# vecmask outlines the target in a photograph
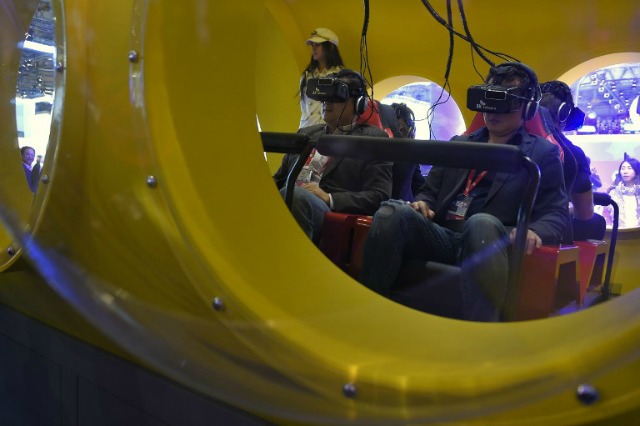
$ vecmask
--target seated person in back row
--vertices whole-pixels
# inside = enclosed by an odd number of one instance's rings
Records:
[[[576,129],[582,125],[584,120],[584,113],[578,108],[574,104],[570,89],[566,83],[557,80],[541,84],[542,97],[539,104],[549,111],[555,129],[554,136],[560,139],[559,142],[570,151],[565,153],[565,172],[571,166],[575,167],[575,179],[572,183],[567,181],[570,199],[573,205],[572,215],[573,240],[600,239],[604,238],[606,222],[603,217],[594,213],[594,208],[590,164],[583,150],[570,141],[562,132]],[[570,159],[575,159],[575,164],[569,165]]]
[[[419,164],[402,162],[394,162],[392,171],[393,175],[393,179],[392,198],[408,201],[413,201],[414,195],[422,185],[425,179],[421,171]],[[397,126],[392,127],[391,129],[395,137],[411,139],[415,139],[415,117],[413,112],[405,103],[393,103],[391,106],[395,115]]]
[[[438,167],[434,165],[412,204],[389,200],[375,214],[365,245],[360,282],[384,296],[393,290],[403,259],[415,259],[461,265],[462,308],[465,319],[477,321],[500,321],[506,305],[509,269],[508,264],[509,243],[515,239],[515,229],[520,202],[529,176],[525,171],[514,174]],[[453,140],[481,143],[506,144],[517,146],[540,167],[541,180],[526,239],[526,249],[528,254],[543,244],[559,243],[569,220],[567,208],[568,198],[564,189],[563,173],[558,147],[543,138],[525,133],[523,122],[533,117],[540,98],[538,83],[534,72],[521,63],[507,63],[491,68],[485,85],[470,89],[483,94],[487,88],[504,93],[504,101],[478,102],[474,109],[497,112],[483,112],[486,126],[468,136],[457,137]]]
[[[373,161],[336,157],[327,157],[313,150],[305,166],[298,177],[294,190],[291,212],[308,237],[317,244],[321,232],[325,213],[330,211],[371,215],[377,210],[381,202],[390,198],[392,182],[390,162]],[[322,101],[322,115],[326,124],[310,126],[299,130],[299,133],[307,135],[313,140],[324,134],[388,137],[383,130],[369,125],[356,123],[359,115],[363,113],[367,94],[365,83],[361,76],[353,70],[345,69],[331,76],[337,95],[327,99],[317,99]],[[274,175],[274,179],[284,197],[284,183],[298,156],[288,154],[284,156],[281,166]]]

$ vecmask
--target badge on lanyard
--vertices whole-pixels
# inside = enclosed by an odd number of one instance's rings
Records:
[[[446,216],[447,220],[464,220],[467,212],[473,198],[464,194],[458,194],[454,202],[452,202]]]
[[[303,184],[311,182],[313,177],[314,172],[313,171],[310,167],[305,165],[301,170],[297,178],[295,185],[298,186],[302,186]]]
[[[469,173],[464,191],[456,197],[455,201],[452,202],[446,216],[447,220],[464,220],[473,199],[469,194],[486,175],[487,171],[483,171],[474,179],[476,172],[474,168]]]

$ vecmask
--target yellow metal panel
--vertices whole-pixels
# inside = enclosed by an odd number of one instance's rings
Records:
[[[24,239],[27,256],[50,285],[99,329],[159,371],[205,393],[283,424],[424,424],[586,424],[616,417],[629,419],[640,405],[638,351],[640,293],[636,292],[577,314],[545,320],[506,324],[477,324],[440,318],[413,311],[382,298],[354,282],[322,256],[297,228],[274,188],[256,130],[257,92],[268,94],[268,89],[255,87],[259,43],[266,6],[264,1],[127,1],[117,3],[69,0],[57,4],[65,35],[58,42],[65,68],[60,84],[59,138],[45,197],[38,211],[34,240]],[[305,28],[312,26],[318,6],[305,2],[280,3]],[[575,396],[577,387],[584,382],[595,386],[602,398],[594,405],[582,405]],[[9,211],[20,211],[15,186],[1,181],[2,206]],[[0,123],[12,119],[13,110],[2,105]],[[2,54],[15,60],[16,48],[2,44]],[[289,60],[285,73],[297,76],[296,61]],[[14,87],[3,85],[0,99],[8,100]],[[330,6],[359,10],[349,2],[333,2]],[[20,226],[7,224],[15,234],[26,237]],[[345,17],[338,27],[346,29],[352,22]],[[279,38],[271,21],[269,37]],[[10,163],[3,155],[0,170]],[[391,64],[382,74],[397,71]]]

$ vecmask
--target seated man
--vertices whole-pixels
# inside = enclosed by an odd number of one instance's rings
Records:
[[[527,172],[512,174],[438,167],[434,165],[412,204],[389,200],[376,213],[365,245],[360,282],[386,296],[393,288],[404,259],[416,259],[462,266],[461,284],[464,319],[479,321],[500,321],[507,300],[509,241],[514,241],[519,205],[528,177]],[[558,147],[543,138],[525,133],[523,122],[533,117],[540,97],[537,80],[534,72],[521,63],[507,63],[491,68],[487,80],[487,85],[470,87],[469,94],[481,94],[484,100],[487,91],[500,92],[504,97],[496,102],[495,97],[486,97],[486,102],[468,102],[469,108],[483,111],[486,126],[468,136],[458,136],[453,140],[483,143],[506,144],[517,146],[538,165],[541,171],[541,180],[526,239],[527,254],[543,244],[559,243],[568,223],[568,200],[564,187],[562,167]]]
[[[393,175],[393,179],[392,198],[408,201],[413,201],[414,195],[422,185],[425,179],[421,171],[419,164],[403,162],[394,162],[392,171]],[[391,127],[395,137],[413,139],[415,138],[415,117],[413,112],[405,103],[393,103],[391,106],[394,110],[397,126]]]
[[[565,131],[574,130],[581,126],[584,120],[584,114],[579,108],[575,107],[570,89],[566,83],[559,81],[550,81],[541,85],[542,96],[540,104],[549,111],[556,131],[554,135],[561,139],[561,143],[568,148],[576,162],[577,170],[573,184],[569,189],[571,201],[573,205],[573,239],[577,240],[592,239],[600,239],[604,237],[606,223],[603,217],[594,213],[594,208],[591,178],[590,162],[581,148],[573,144],[563,133]]]
[[[296,182],[291,209],[293,215],[308,237],[317,244],[319,240],[325,213],[330,211],[368,215],[372,215],[378,208],[381,202],[390,198],[392,182],[390,162],[370,161],[346,158],[324,156],[313,150]],[[356,124],[358,114],[364,111],[364,102],[367,95],[365,83],[361,76],[352,70],[345,69],[331,76],[332,80],[322,79],[322,94],[311,93],[315,82],[309,81],[307,95],[322,101],[322,117],[326,124],[301,128],[298,132],[307,135],[313,140],[324,134],[376,136],[387,137],[386,132],[379,128],[364,124]],[[289,172],[297,159],[297,155],[286,154],[281,165],[274,175],[274,179],[284,197],[284,183]]]

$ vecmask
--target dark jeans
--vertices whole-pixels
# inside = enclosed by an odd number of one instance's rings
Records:
[[[308,191],[299,187],[294,188],[291,210],[292,214],[304,232],[316,245],[320,239],[325,213],[331,211],[325,202],[315,195]],[[283,197],[285,197],[285,191],[283,187],[280,192]]]
[[[508,279],[508,251],[509,241],[506,229],[498,219],[491,215],[483,213],[475,214],[465,221],[462,232],[455,232],[437,224],[423,216],[401,201],[391,200],[383,203],[375,215],[365,245],[360,281],[364,285],[381,294],[388,295],[392,290],[398,275],[403,259],[417,259],[461,266],[461,287],[463,298],[463,312],[465,319],[476,321],[499,321],[506,300]]]

